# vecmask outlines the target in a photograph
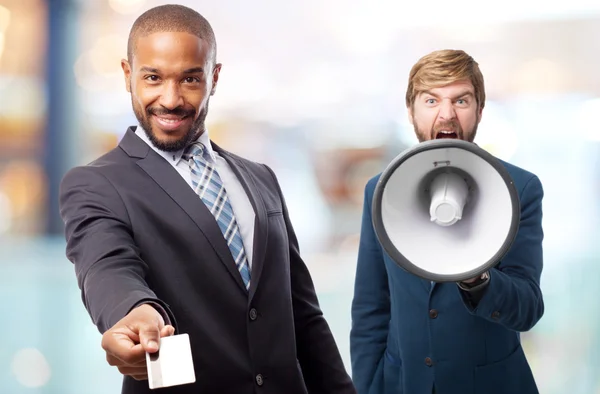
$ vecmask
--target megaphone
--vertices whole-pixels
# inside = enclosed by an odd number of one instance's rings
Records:
[[[384,250],[398,266],[421,278],[437,282],[457,282],[476,277],[496,265],[509,250],[517,234],[520,218],[520,203],[515,185],[504,165],[487,151],[470,142],[452,139],[439,139],[422,142],[398,155],[382,173],[375,188],[372,206],[372,220],[376,235]]]

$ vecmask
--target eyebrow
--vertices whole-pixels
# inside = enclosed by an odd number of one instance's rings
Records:
[[[194,68],[187,69],[182,72],[184,74],[203,73],[204,71],[202,67],[192,67]],[[140,68],[140,72],[144,72],[158,74],[160,73],[158,69],[144,66]]]
[[[454,96],[453,99],[456,99],[468,96],[474,97],[474,93],[472,91],[468,90],[464,91],[459,94]],[[432,91],[423,91],[422,94],[433,96],[437,98],[439,98],[439,95],[437,95],[431,92]]]

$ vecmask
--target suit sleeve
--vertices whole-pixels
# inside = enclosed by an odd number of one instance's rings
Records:
[[[352,317],[352,326],[350,336],[350,347],[352,363],[352,377],[359,394],[377,391],[376,387],[381,387],[383,378],[380,366],[386,349],[390,318],[390,299],[387,272],[384,264],[382,250],[375,234],[372,222],[371,210],[372,192],[376,181],[372,180],[365,189],[358,257],[355,281],[354,295],[351,309]]]
[[[300,256],[298,242],[290,220],[284,197],[274,173],[269,167],[265,166],[273,178],[282,203],[282,208],[287,230],[289,243],[291,283],[297,354],[307,388],[310,393],[341,393],[356,393],[352,382],[346,370],[333,336],[320,308],[314,285],[308,269]]]
[[[476,305],[471,304],[463,292],[459,290],[468,310],[473,314],[502,325],[509,329],[520,332],[528,331],[536,325],[543,315],[544,311],[544,305],[542,293],[540,287],[540,280],[543,267],[543,256],[542,201],[544,193],[542,185],[538,177],[534,176],[527,183],[521,195],[521,215],[520,226],[515,240],[510,250],[499,264],[490,271],[490,279],[479,301]]]
[[[61,215],[65,225],[66,249],[66,256],[74,265],[78,284],[84,304],[98,330],[103,333],[128,314],[131,309],[144,303],[149,303],[162,313],[165,320],[175,326],[175,320],[168,306],[156,297],[145,281],[145,276],[148,268],[140,256],[140,252],[135,243],[126,208],[119,194],[107,178],[91,167],[78,167],[68,172],[61,183],[59,202]]]

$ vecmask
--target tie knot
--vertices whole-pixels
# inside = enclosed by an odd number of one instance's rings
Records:
[[[202,158],[206,160],[211,161],[207,150],[203,143],[199,142],[194,143],[189,145],[186,149],[184,153],[184,157],[188,160],[195,158]]]

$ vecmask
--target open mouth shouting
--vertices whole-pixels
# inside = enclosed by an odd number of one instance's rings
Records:
[[[458,133],[454,131],[450,130],[441,130],[437,132],[435,136],[435,139],[458,139]]]
[[[463,134],[459,122],[450,120],[452,121],[446,121],[440,122],[435,125],[432,130],[432,135],[433,139],[461,139]]]

